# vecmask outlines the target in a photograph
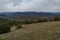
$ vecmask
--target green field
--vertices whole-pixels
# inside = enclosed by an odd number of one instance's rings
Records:
[[[60,21],[56,22],[58,21],[54,22],[50,22],[38,23],[32,24],[22,25],[22,28],[20,29],[18,29],[12,32],[0,35],[0,40],[60,40]]]

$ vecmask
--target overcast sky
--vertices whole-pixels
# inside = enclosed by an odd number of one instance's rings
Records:
[[[60,0],[0,0],[0,12],[14,12],[21,11],[22,12],[27,11],[31,11],[44,12],[60,12]]]

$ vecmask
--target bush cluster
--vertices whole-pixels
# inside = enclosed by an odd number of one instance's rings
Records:
[[[0,22],[0,34],[2,34],[10,32],[11,27],[15,24],[15,21],[13,21],[6,19],[2,19],[1,17]]]
[[[58,17],[54,17],[54,21],[60,21],[60,18]]]
[[[1,34],[5,33],[10,32],[10,25],[6,24],[0,24],[0,34]]]

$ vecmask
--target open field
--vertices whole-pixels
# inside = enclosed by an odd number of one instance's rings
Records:
[[[23,28],[16,30],[12,32],[0,35],[0,40],[60,40],[60,21],[56,22],[58,21],[54,22],[49,22],[39,23],[33,24],[23,25],[22,24]]]

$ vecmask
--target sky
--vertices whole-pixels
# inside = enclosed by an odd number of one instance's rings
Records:
[[[22,12],[29,11],[42,12],[60,12],[60,0],[0,0],[0,12],[18,12],[18,11]]]

